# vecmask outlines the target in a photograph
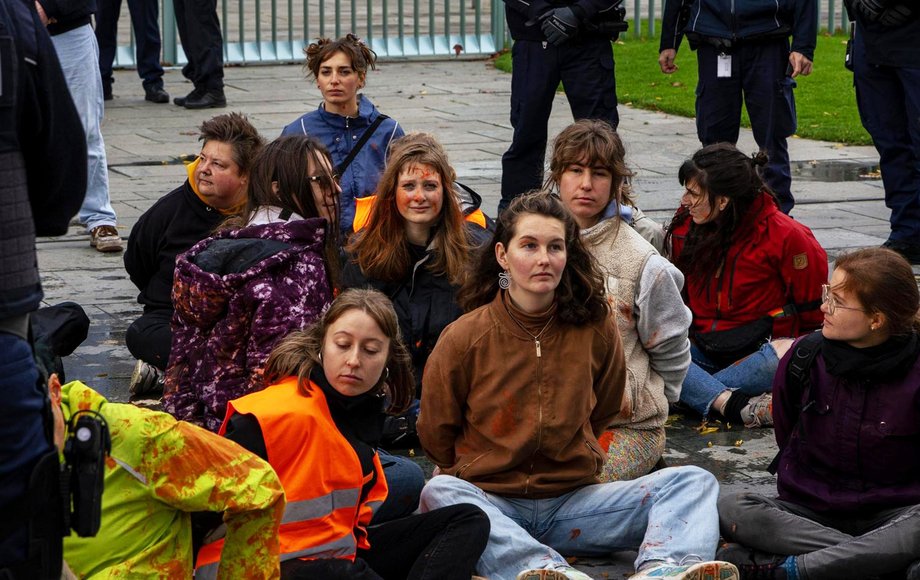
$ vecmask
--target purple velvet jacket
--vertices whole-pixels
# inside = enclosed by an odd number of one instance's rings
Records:
[[[177,258],[173,290],[174,315],[172,323],[172,347],[166,374],[164,405],[167,411],[179,419],[195,423],[216,432],[224,418],[228,401],[263,388],[262,377],[265,362],[276,343],[290,332],[308,327],[327,307],[333,298],[324,259],[325,219],[309,219],[250,226],[234,231],[226,231],[201,241]]]
[[[820,354],[815,358],[811,371],[811,388],[807,398],[816,402],[802,414],[806,394],[786,382],[786,371],[794,346],[779,364],[773,385],[773,410],[776,440],[782,452],[777,474],[779,498],[825,513],[872,511],[920,504],[920,361],[920,357],[898,382],[871,382],[846,380],[830,375]],[[796,422],[801,413],[802,419],[797,427]]]

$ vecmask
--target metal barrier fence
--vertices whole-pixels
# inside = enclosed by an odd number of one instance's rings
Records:
[[[321,36],[338,37],[352,31],[362,37],[381,58],[444,57],[458,55],[491,54],[505,47],[510,38],[506,32],[503,0],[220,0],[219,9],[224,38],[224,54],[226,63],[289,62],[303,60],[302,49],[310,40]],[[664,0],[624,0],[630,22],[630,35],[654,37]],[[161,0],[162,14],[163,61],[169,64],[184,64],[186,59],[178,40],[172,0]],[[115,63],[118,67],[133,67],[135,63],[133,36],[128,16],[124,14],[119,24],[119,43]],[[848,28],[842,0],[820,0],[821,26],[831,30]]]

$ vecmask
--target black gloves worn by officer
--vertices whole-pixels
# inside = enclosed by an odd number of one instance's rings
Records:
[[[886,0],[853,0],[852,4],[859,13],[870,22],[877,22],[885,26],[892,27],[899,26],[909,21],[913,12],[906,2],[904,3],[898,1]]]
[[[549,43],[555,46],[563,44],[572,38],[577,35],[580,21],[570,6],[553,8],[540,16],[542,32],[546,37]]]

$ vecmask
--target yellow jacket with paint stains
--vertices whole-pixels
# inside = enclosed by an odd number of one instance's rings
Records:
[[[193,425],[175,420],[172,416],[127,404],[111,403],[81,382],[73,382],[62,386],[64,421],[81,409],[97,410],[107,421],[111,433],[112,450],[106,464],[100,533],[94,538],[82,538],[72,535],[64,542],[64,556],[72,570],[81,578],[191,578],[193,569],[192,539],[190,513],[198,511],[223,512],[227,532],[219,576],[225,578],[277,578],[279,574],[277,531],[285,504],[282,486],[269,464],[236,444]]]

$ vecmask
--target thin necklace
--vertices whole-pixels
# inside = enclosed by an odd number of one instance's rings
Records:
[[[528,335],[534,340],[537,359],[542,357],[540,338],[548,328],[555,318],[555,313],[551,316],[540,332],[535,335],[528,330],[521,322],[517,320],[511,312],[510,308],[506,304],[506,310],[510,318]]]

